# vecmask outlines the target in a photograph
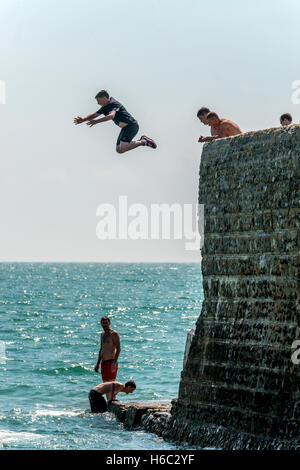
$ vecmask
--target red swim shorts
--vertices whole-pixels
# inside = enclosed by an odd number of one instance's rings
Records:
[[[101,373],[103,381],[106,381],[115,380],[117,375],[118,368],[118,364],[117,363],[116,368],[113,372],[112,368],[112,364],[114,360],[113,359],[111,360],[106,360],[101,362]]]

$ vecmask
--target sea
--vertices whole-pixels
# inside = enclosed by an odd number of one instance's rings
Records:
[[[0,263],[0,449],[68,449],[142,450],[187,449],[165,441],[156,435],[139,430],[126,430],[111,413],[89,414],[88,392],[101,381],[101,374],[94,371],[99,351],[99,339],[101,331],[100,318],[106,314],[111,320],[111,327],[120,333],[121,350],[117,380],[123,382],[134,378],[137,388],[132,395],[119,394],[118,399],[122,401],[138,401],[149,400],[168,401],[177,397],[187,332],[194,327],[201,310],[203,295],[200,264],[140,263]]]

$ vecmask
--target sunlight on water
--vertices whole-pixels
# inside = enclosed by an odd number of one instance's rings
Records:
[[[7,449],[169,449],[176,448],[157,436],[140,431],[128,431],[109,413],[95,416],[85,412],[89,407],[88,396],[89,390],[101,381],[101,376],[93,371],[99,350],[100,318],[105,314],[111,318],[113,328],[119,332],[121,339],[118,380],[123,382],[133,377],[137,384],[137,389],[132,396],[119,395],[120,400],[170,400],[177,396],[187,332],[193,327],[200,313],[203,298],[200,266],[195,264],[29,264],[4,264],[0,265],[0,319],[1,341],[5,346],[5,353],[0,364],[0,447]]]

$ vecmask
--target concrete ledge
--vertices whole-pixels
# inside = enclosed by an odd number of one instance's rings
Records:
[[[169,413],[155,413],[150,415],[146,415],[142,423],[144,430],[161,436],[164,440],[172,442],[178,445],[191,445],[200,448],[212,448],[222,450],[295,450],[300,450],[300,440],[286,440],[272,439],[262,435],[256,435],[248,433],[240,432],[234,429],[210,424],[199,424],[191,422],[183,422],[175,418]]]
[[[108,404],[108,411],[114,414],[120,422],[122,422],[127,429],[135,429],[140,427],[147,432],[151,432],[160,436],[167,441],[173,442],[179,445],[188,444],[201,448],[210,447],[227,450],[300,450],[300,441],[296,440],[287,441],[275,439],[271,439],[265,436],[259,436],[248,433],[242,433],[233,429],[227,429],[222,426],[210,425],[195,423],[183,423],[171,414],[171,403],[169,402],[152,401],[138,402],[121,402],[116,400]],[[176,405],[177,399],[173,399],[172,404]]]
[[[169,412],[171,408],[171,402],[156,401],[134,402],[122,402],[115,400],[109,403],[108,407],[108,411],[113,413],[117,418],[120,422],[124,423],[124,425],[127,429],[131,429],[142,425],[142,419],[146,416],[151,415],[155,413],[165,413]]]

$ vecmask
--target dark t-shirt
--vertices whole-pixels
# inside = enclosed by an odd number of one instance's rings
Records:
[[[128,113],[128,112],[123,105],[116,100],[114,98],[110,97],[109,102],[106,106],[101,107],[97,112],[98,115],[104,114],[106,116],[112,111],[116,111],[115,117],[113,119],[114,123],[120,127],[125,127],[121,124],[134,124],[138,122]]]

